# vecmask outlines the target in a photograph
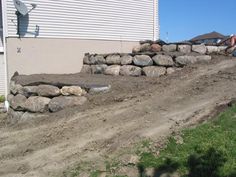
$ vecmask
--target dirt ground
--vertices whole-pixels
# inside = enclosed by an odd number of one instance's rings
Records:
[[[100,75],[91,76],[78,74],[62,75],[45,75],[17,76],[16,81],[23,85],[27,85],[33,82],[62,82],[70,84],[109,84],[113,87],[109,93],[88,96],[89,102],[81,107],[70,108],[57,113],[51,113],[42,118],[32,120],[14,125],[7,124],[4,116],[0,116],[0,176],[9,177],[34,177],[61,176],[63,171],[68,167],[83,160],[90,161],[95,163],[106,156],[119,152],[121,149],[131,147],[136,143],[143,139],[150,138],[156,141],[160,141],[174,131],[188,125],[207,119],[218,106],[227,102],[236,97],[236,59],[227,57],[214,56],[213,60],[206,64],[201,63],[189,66],[171,75],[159,78],[136,77],[115,77]]]

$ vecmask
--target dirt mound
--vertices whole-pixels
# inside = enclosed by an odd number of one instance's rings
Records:
[[[0,176],[20,176],[28,177],[35,176],[40,177],[60,175],[67,167],[84,160],[98,161],[104,158],[104,155],[110,155],[118,152],[125,147],[129,147],[143,139],[150,138],[157,140],[168,135],[177,129],[205,118],[219,105],[230,100],[236,96],[236,60],[232,58],[218,57],[213,59],[209,64],[196,64],[185,68],[169,76],[165,76],[160,78],[134,77],[127,77],[119,76],[115,77],[100,75],[84,75],[80,74],[62,75],[42,75],[18,76],[14,79],[20,84],[25,85],[35,82],[59,82],[78,84],[108,84],[112,86],[110,93],[89,95],[89,104],[85,105],[78,110],[76,107],[64,110],[57,113],[49,114],[45,117],[41,119],[37,119],[15,125],[7,125],[5,121],[1,121],[0,136]]]

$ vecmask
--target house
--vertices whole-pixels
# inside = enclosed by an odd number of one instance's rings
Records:
[[[19,0],[28,7],[28,10],[33,9],[28,14],[19,18],[19,28],[17,28],[17,20],[16,9],[12,0],[1,0],[1,24],[2,28],[1,37],[2,52],[0,60],[0,94],[6,93],[8,80],[16,70],[21,74],[50,73],[60,74],[65,73],[74,73],[79,72],[82,66],[82,60],[85,52],[93,53],[122,52],[130,52],[133,46],[137,44],[139,40],[154,40],[159,39],[158,1],[158,0],[85,0],[81,1],[75,0],[62,0],[58,1],[52,0]]]
[[[209,33],[197,36],[190,40],[190,42],[194,43],[195,44],[201,44],[203,43],[207,45],[216,44],[222,40],[225,39],[225,36],[219,33],[214,31],[214,32]]]

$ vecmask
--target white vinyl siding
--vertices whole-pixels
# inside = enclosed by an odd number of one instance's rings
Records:
[[[95,39],[112,40],[138,41],[140,40],[151,39],[155,36],[154,32],[155,26],[154,20],[155,20],[154,4],[155,0],[81,0],[20,0],[27,5],[29,9],[31,8],[30,4],[33,3],[37,4],[36,9],[31,12],[28,17],[22,18],[21,31],[23,37],[36,37],[59,38]],[[15,9],[13,4],[13,0],[7,0],[7,12],[8,34],[9,37],[16,37],[16,20]],[[37,29],[39,29],[37,34]]]
[[[4,56],[2,52],[0,54],[0,96],[3,95],[5,95],[5,69]]]

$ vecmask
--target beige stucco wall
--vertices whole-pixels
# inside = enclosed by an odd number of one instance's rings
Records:
[[[32,38],[7,38],[7,50],[8,70],[9,78],[13,75],[16,70],[21,74],[32,74],[49,73],[53,74],[70,73],[76,73],[80,71],[82,64],[84,53],[90,52],[91,53],[129,52],[130,52],[135,44],[136,46],[138,42],[131,42],[92,40],[61,39]]]

